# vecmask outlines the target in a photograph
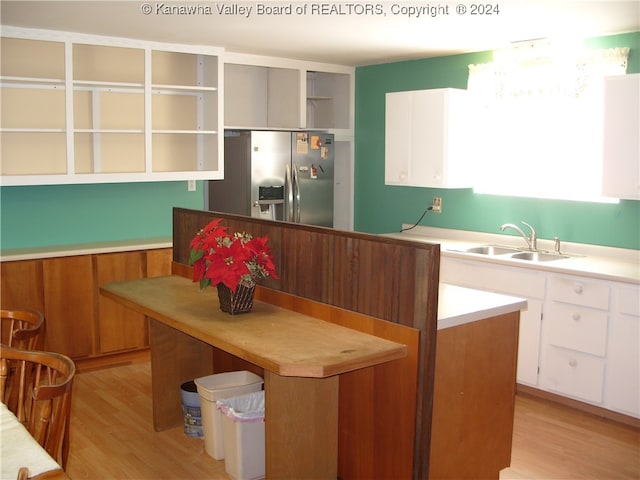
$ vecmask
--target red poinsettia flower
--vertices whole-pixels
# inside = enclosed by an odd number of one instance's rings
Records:
[[[253,238],[249,233],[239,233],[229,234],[226,227],[220,225],[223,219],[216,219],[203,228],[190,242],[190,251],[189,264],[193,266],[193,281],[200,283],[201,288],[211,285],[224,284],[234,292],[239,284],[249,287],[254,286],[257,279],[262,279],[268,277],[278,278],[268,242],[268,237]]]

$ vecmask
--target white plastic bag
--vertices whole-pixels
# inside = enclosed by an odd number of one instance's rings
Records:
[[[264,398],[264,390],[235,397],[224,399],[220,399],[216,401],[217,407],[223,414],[230,418],[235,422],[254,423],[264,422],[265,411]]]

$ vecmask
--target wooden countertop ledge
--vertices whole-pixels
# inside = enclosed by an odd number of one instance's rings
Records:
[[[322,378],[405,357],[407,353],[407,346],[255,300],[252,312],[248,314],[233,315],[220,311],[215,287],[200,290],[190,279],[175,276],[109,283],[101,287],[102,294],[123,303],[129,307],[185,333],[282,376]]]

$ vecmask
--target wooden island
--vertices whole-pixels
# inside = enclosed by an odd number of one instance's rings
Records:
[[[155,426],[159,428],[181,424],[179,386],[182,382],[213,373],[244,369],[265,376],[267,429],[267,478],[411,479],[442,478],[499,478],[499,471],[510,463],[519,310],[527,305],[519,299],[439,285],[439,245],[223,214],[175,208],[172,275],[154,283],[147,280],[106,285],[103,293],[145,314],[150,320]],[[190,283],[191,271],[187,264],[189,242],[201,227],[220,216],[231,231],[245,231],[257,236],[269,235],[280,280],[269,279],[256,289],[256,307],[247,317],[232,317],[218,311],[214,288],[200,293],[197,284]],[[280,331],[304,331],[305,349],[283,353]],[[320,332],[327,329],[333,337],[357,338],[357,349],[347,343],[335,346]],[[291,425],[299,426],[310,416],[313,428],[291,430]],[[301,447],[320,441],[320,461],[315,447]],[[327,423],[324,411],[328,406],[332,412]]]
[[[407,356],[407,346],[256,300],[251,314],[232,316],[220,310],[215,289],[200,291],[197,285],[184,277],[170,276],[111,283],[100,289],[104,295],[145,315],[150,319],[154,427],[159,430],[179,425],[182,420],[177,389],[166,388],[180,383],[185,377],[194,378],[214,371],[213,348],[217,348],[264,369],[265,391],[266,471],[268,478],[296,478],[335,479],[337,475],[338,417],[338,375]]]

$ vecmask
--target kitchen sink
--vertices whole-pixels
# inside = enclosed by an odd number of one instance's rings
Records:
[[[532,262],[545,262],[563,259],[570,258],[568,255],[558,254],[546,251],[528,251],[512,247],[497,245],[480,245],[462,250],[452,250],[464,253],[477,254],[488,256],[498,256],[504,259],[510,259],[527,261]]]
[[[510,258],[514,259],[530,261],[537,262],[543,262],[556,260],[570,258],[565,255],[548,253],[542,252],[528,252],[523,252],[512,255]]]
[[[515,253],[521,251],[513,248],[504,247],[496,245],[486,245],[474,247],[464,250],[467,253],[471,253],[487,255],[502,255]]]

